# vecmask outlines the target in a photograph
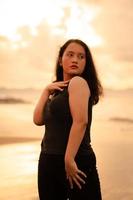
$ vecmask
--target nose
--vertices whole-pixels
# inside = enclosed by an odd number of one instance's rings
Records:
[[[72,63],[78,63],[78,59],[76,55],[74,55],[72,61]]]

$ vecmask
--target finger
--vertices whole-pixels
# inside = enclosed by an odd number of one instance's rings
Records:
[[[80,174],[86,178],[87,178],[87,176],[83,171],[79,170],[78,169],[78,174]]]
[[[75,182],[79,189],[82,189],[82,187],[78,180],[74,177],[73,178],[74,183]]]
[[[66,83],[61,84],[63,85],[59,85],[62,87],[68,86],[68,84]]]
[[[67,83],[61,83],[58,85],[63,86],[67,86],[69,84]]]
[[[69,179],[69,177],[70,176],[66,175],[66,179]]]
[[[57,84],[57,87],[61,87],[60,88],[68,86],[68,84],[64,83],[60,84]]]
[[[62,81],[65,82],[69,82],[71,80],[65,80],[67,81]]]
[[[56,87],[55,90],[58,90],[63,91],[63,88],[59,87]]]
[[[84,184],[85,184],[85,182],[83,178],[81,178],[77,173],[76,176],[77,180]]]
[[[72,190],[73,188],[73,182],[71,177],[67,178],[69,179],[70,187]]]
[[[67,83],[71,80],[68,80],[64,81],[59,81],[55,83]]]
[[[58,82],[56,83],[67,84],[69,83],[69,80],[65,81]]]

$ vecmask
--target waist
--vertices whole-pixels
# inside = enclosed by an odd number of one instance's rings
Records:
[[[48,165],[55,168],[56,164],[57,164],[57,165],[62,163],[63,167],[64,165],[64,155],[58,154],[59,155],[55,154],[49,154],[41,151],[39,160],[43,160],[48,161],[50,165]],[[94,151],[92,150],[89,154],[85,155],[79,155],[77,154],[75,158],[76,163],[80,166],[80,165],[84,165],[86,162],[88,166],[91,167],[91,165],[96,165],[96,157]]]
[[[42,141],[41,150],[41,152],[46,154],[49,155],[59,155],[64,156],[65,154],[66,149],[66,145],[64,146],[57,146],[53,145],[55,146],[51,146],[47,144],[46,145],[44,141]],[[77,154],[77,155],[81,156],[79,155],[90,155],[88,154],[93,153],[93,150],[90,143],[84,146],[80,146],[78,151]]]

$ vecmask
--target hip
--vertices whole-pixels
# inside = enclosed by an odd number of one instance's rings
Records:
[[[44,165],[45,168],[49,168],[49,170],[55,168],[63,168],[65,169],[64,155],[60,154],[49,154],[42,151],[40,153],[39,160],[39,164]],[[77,153],[77,156],[75,158],[76,163],[79,168],[82,169],[95,168],[96,166],[96,156],[93,150],[92,151],[88,153],[90,154],[82,155],[78,155]]]

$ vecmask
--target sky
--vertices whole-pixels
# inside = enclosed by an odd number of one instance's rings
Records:
[[[42,88],[54,78],[54,72],[56,60],[60,46],[68,39],[73,38],[77,38],[81,39],[88,44],[92,53],[101,82],[105,88],[118,89],[122,89],[133,88],[133,41],[132,37],[133,33],[133,1],[131,0],[80,0],[22,0],[0,0],[0,70],[1,74],[0,81],[0,87],[11,88]]]

